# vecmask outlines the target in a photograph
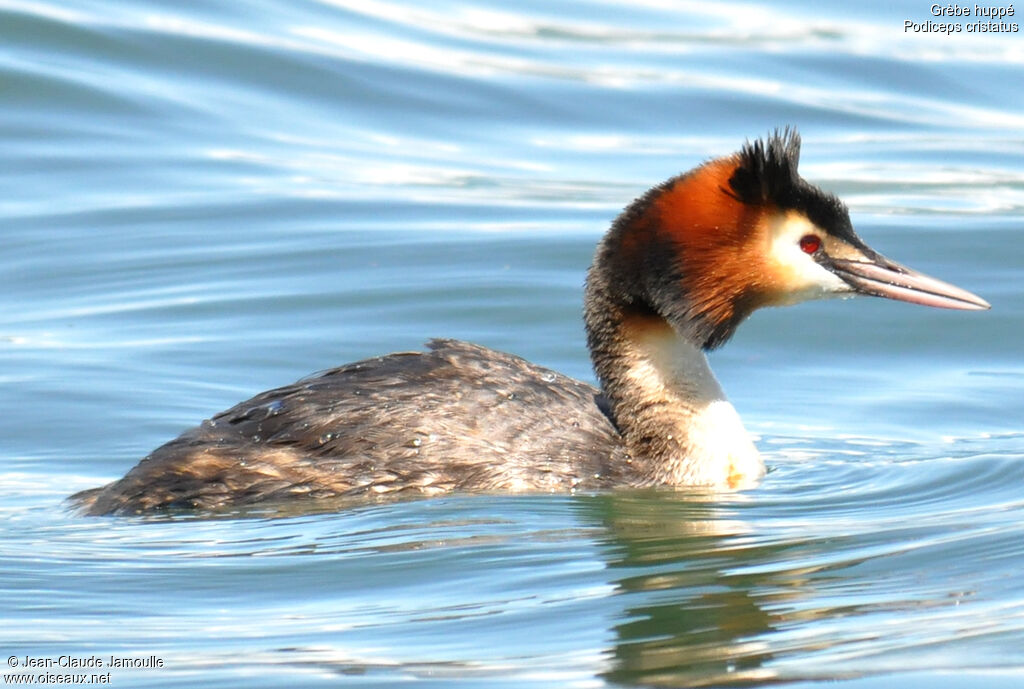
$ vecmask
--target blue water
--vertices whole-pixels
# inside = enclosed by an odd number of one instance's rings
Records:
[[[0,652],[33,676],[73,670],[24,668],[25,659],[156,657],[163,667],[110,670],[110,685],[126,687],[342,686],[579,687],[758,685],[790,680],[797,687],[1016,687],[1024,683],[1024,248],[1024,52],[1021,34],[907,34],[903,21],[930,21],[929,3],[432,2],[322,0],[176,3],[0,0]],[[977,292],[993,304],[986,313],[946,312],[863,298],[758,312],[711,362],[772,469],[760,488],[729,496],[653,491],[571,496],[461,496],[309,513],[255,513],[214,518],[82,518],[67,508],[66,495],[119,477],[146,452],[202,419],[262,390],[346,361],[418,346],[431,335],[467,338],[592,381],[580,323],[581,284],[596,241],[620,209],[649,186],[787,123],[803,132],[802,174],[847,200],[860,235],[888,256]]]

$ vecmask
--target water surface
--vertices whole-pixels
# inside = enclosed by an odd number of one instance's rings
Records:
[[[782,680],[801,687],[1012,687],[1024,682],[1024,465],[1021,230],[1024,213],[1024,49],[1018,34],[908,35],[902,22],[931,20],[927,3],[665,3],[317,2],[169,3],[0,0],[0,291],[0,649],[17,658],[159,657],[164,667],[110,671],[113,686],[454,686],[467,687],[764,685]],[[117,478],[152,448],[198,421],[259,391],[343,362],[420,345],[431,336],[467,338],[592,381],[579,318],[582,279],[597,239],[622,207],[653,184],[785,124],[799,125],[805,140],[801,173],[847,200],[860,235],[888,256],[982,294],[994,307],[989,313],[953,313],[869,300],[823,302],[757,313],[711,362],[772,470],[759,488],[733,496],[657,491],[567,496],[457,496],[401,503],[158,518],[85,519],[66,508],[67,494]]]

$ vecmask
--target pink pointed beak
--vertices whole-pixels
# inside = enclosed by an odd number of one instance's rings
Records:
[[[835,274],[860,293],[933,307],[964,310],[984,310],[990,308],[990,304],[972,293],[878,256],[875,261],[855,261],[840,259],[831,259],[831,268]]]

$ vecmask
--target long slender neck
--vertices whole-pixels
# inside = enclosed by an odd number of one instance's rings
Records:
[[[764,473],[763,465],[739,418],[710,369],[700,345],[679,333],[692,331],[684,323],[682,328],[673,327],[642,294],[643,277],[629,274],[616,262],[619,255],[614,233],[602,243],[588,276],[585,300],[585,321],[592,360],[615,421],[631,455],[633,468],[644,483],[671,485],[698,485],[735,488],[754,484]]]

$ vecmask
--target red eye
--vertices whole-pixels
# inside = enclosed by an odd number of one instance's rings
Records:
[[[806,254],[814,254],[820,249],[821,241],[817,235],[809,234],[802,237],[799,242],[800,247]]]

